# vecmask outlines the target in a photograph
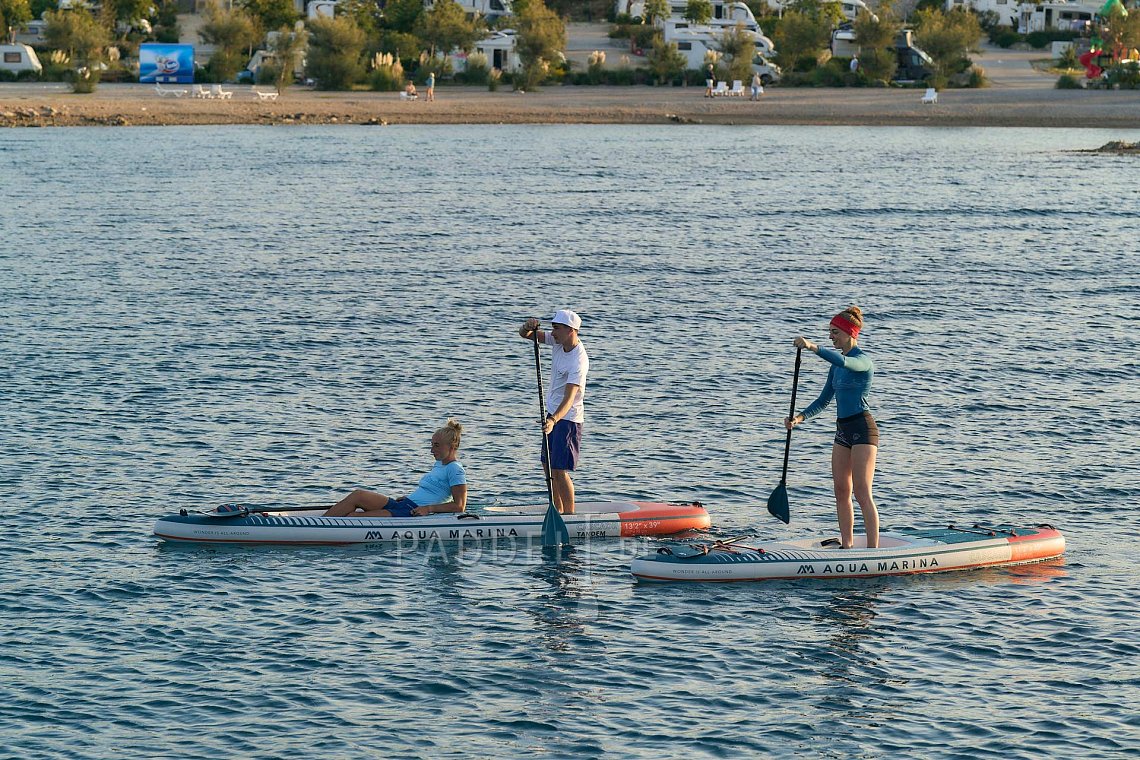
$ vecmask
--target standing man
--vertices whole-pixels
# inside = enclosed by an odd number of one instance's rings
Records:
[[[538,342],[552,346],[552,376],[545,404],[547,412],[542,431],[548,436],[550,456],[549,464],[543,457],[544,466],[550,471],[555,506],[561,514],[575,514],[575,496],[571,474],[578,464],[584,416],[583,402],[585,385],[589,364],[587,353],[578,336],[582,319],[574,312],[563,308],[554,314],[550,334],[538,329],[539,321],[533,318],[528,319],[519,330],[519,336],[531,341],[533,332],[537,331]]]

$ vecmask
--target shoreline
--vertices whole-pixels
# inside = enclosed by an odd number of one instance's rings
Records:
[[[300,87],[289,87],[276,102],[261,102],[249,86],[226,86],[233,98],[224,100],[160,97],[151,84],[102,84],[93,94],[77,95],[63,83],[4,83],[0,85],[0,127],[346,124],[350,125],[449,124],[671,124],[1083,128],[1140,129],[1140,90],[1118,91],[1009,87],[941,91],[937,105],[921,104],[922,88],[769,88],[758,102],[738,97],[704,98],[702,87],[670,87],[554,86],[523,94],[504,89],[492,93],[482,87],[438,86],[435,102],[401,101],[396,92],[323,92]]]

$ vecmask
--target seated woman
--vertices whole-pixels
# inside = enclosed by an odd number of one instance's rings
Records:
[[[405,89],[405,93],[406,97],[411,98],[418,97],[416,88],[413,82],[409,81]]]
[[[464,468],[457,458],[462,429],[461,424],[449,418],[446,425],[435,432],[431,440],[431,451],[436,460],[432,469],[420,480],[418,488],[407,497],[394,499],[379,493],[358,489],[327,510],[324,516],[349,517],[398,517],[421,516],[437,513],[464,512],[466,504],[467,490]]]

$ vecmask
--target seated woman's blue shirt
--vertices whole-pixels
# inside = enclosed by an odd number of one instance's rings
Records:
[[[819,397],[801,412],[805,421],[821,413],[834,398],[837,404],[837,417],[841,419],[859,414],[870,409],[867,399],[872,383],[873,375],[873,364],[870,358],[856,346],[846,356],[835,349],[819,348],[818,355],[833,365],[830,369],[825,386]]]
[[[454,461],[446,465],[437,460],[432,469],[421,480],[416,490],[407,497],[420,506],[427,506],[452,501],[451,487],[466,484],[465,471],[460,462]]]

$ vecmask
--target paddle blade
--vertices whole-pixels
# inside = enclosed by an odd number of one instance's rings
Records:
[[[767,503],[767,508],[770,514],[786,524],[790,524],[790,512],[786,484],[782,481],[774,490],[770,496]]]
[[[556,547],[562,545],[569,545],[569,531],[561,515],[551,502],[548,508],[542,526],[541,538],[543,547]]]

